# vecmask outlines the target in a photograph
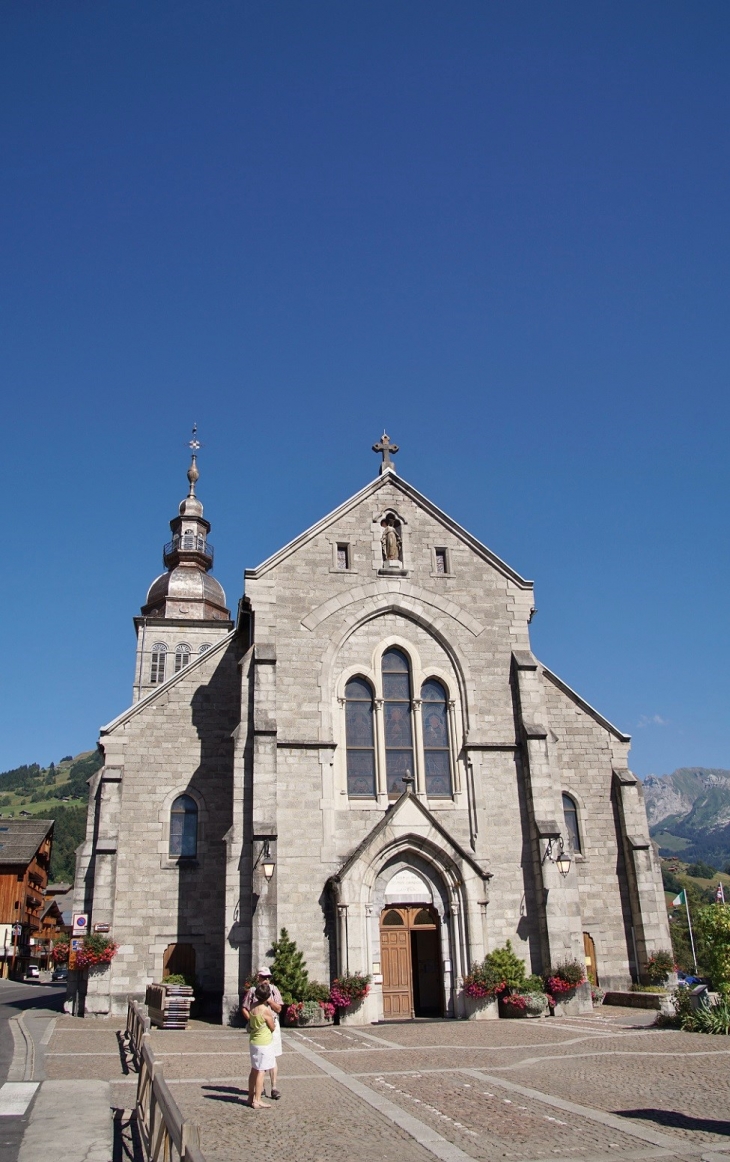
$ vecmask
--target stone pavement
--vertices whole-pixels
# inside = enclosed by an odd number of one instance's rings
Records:
[[[394,1023],[373,1026],[286,1030],[280,1068],[281,1099],[267,1111],[251,1112],[244,1105],[249,1060],[244,1032],[193,1022],[185,1032],[153,1030],[152,1047],[184,1115],[199,1122],[206,1162],[347,1162],[367,1157],[368,1162],[487,1162],[491,1160],[582,1162],[627,1162],[639,1159],[730,1161],[730,1043],[728,1039],[651,1028],[652,1013],[604,1008],[591,1016],[569,1019]],[[102,1079],[110,1082],[117,1129],[115,1159],[139,1162],[132,1119],[136,1078],[120,1040],[121,1020],[83,1020],[60,1016],[44,1053],[45,1076],[51,1079]]]

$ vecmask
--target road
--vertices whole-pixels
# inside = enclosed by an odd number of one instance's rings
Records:
[[[62,1011],[66,989],[65,985],[57,986],[18,982],[0,979],[0,1082],[5,1083],[13,1057],[14,1040],[10,1026],[10,1020],[24,1011],[39,1016],[53,1016]],[[27,1124],[32,1101],[23,1115],[4,1115],[0,1101],[0,1162],[15,1162],[24,1131]]]

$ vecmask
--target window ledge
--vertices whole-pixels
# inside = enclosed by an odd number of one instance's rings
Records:
[[[161,867],[172,870],[177,869],[186,869],[197,868],[201,865],[199,857],[177,857],[165,856],[161,861]]]
[[[344,569],[330,568],[329,573],[344,575],[357,575],[359,571],[355,569]]]
[[[433,578],[449,579],[454,577],[454,572],[439,573],[431,570],[430,576]]]

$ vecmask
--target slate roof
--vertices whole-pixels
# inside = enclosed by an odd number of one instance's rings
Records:
[[[31,862],[39,847],[54,825],[54,821],[50,819],[15,819],[5,818],[0,821],[0,865],[21,865],[26,866]]]

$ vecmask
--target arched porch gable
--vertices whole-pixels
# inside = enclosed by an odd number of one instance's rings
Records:
[[[382,1019],[382,994],[380,986],[380,914],[384,904],[384,889],[390,875],[409,868],[432,888],[432,901],[441,921],[444,986],[448,1012],[456,1016],[461,980],[471,964],[485,956],[489,871],[459,844],[408,788],[366,837],[331,881],[338,917],[338,969],[340,973],[360,972],[374,977],[371,994],[353,1018],[365,1022]]]

